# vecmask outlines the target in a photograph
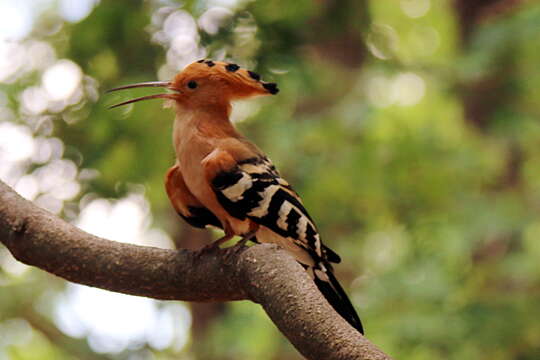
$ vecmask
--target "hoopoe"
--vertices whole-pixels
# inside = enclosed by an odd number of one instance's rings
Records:
[[[231,101],[259,95],[277,94],[279,90],[275,83],[263,82],[258,74],[244,69],[235,64],[208,60],[201,60],[191,64],[176,75],[172,81],[159,81],[139,83],[115,88],[110,91],[142,87],[165,87],[173,92],[145,96],[122,102],[110,108],[150,99],[160,98],[170,100],[175,106],[176,114],[172,136],[177,161],[168,171],[165,178],[166,191],[175,210],[190,225],[201,228],[213,226],[223,229],[225,235],[212,244],[217,246],[237,235],[255,242],[275,243],[289,251],[310,275],[321,292],[337,312],[357,330],[363,333],[361,321],[346,294],[334,275],[331,263],[338,263],[342,260],[337,254],[322,243],[316,227],[298,195],[280,175],[268,157],[255,145],[239,134],[230,121]]]

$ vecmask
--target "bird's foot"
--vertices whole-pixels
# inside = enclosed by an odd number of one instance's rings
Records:
[[[228,252],[227,252],[226,256],[230,261],[230,257],[236,255],[242,251],[244,249],[247,242],[255,239],[255,235],[257,230],[253,230],[244,235],[243,235],[242,239],[238,241],[235,245],[227,249]]]
[[[244,235],[240,241],[239,240],[235,246],[241,248],[245,246],[248,241],[253,240],[256,242],[255,235],[257,231],[258,230],[253,230]]]
[[[227,252],[225,255],[225,261],[229,262],[229,263],[237,259],[239,254],[244,250],[246,249],[246,243],[251,240],[256,242],[255,235],[257,231],[257,229],[256,229],[249,232],[243,236],[242,237],[235,245],[230,247],[231,248],[227,248]]]
[[[234,236],[232,235],[226,235],[221,238],[220,238],[198,250],[197,254],[198,258],[206,254],[219,250],[221,245],[232,238]]]

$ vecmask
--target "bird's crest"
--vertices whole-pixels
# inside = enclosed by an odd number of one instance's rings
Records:
[[[111,108],[144,100],[159,98],[174,100],[180,103],[186,103],[191,102],[199,105],[203,102],[220,100],[229,101],[259,95],[277,94],[279,90],[276,83],[262,81],[260,75],[252,71],[242,68],[236,64],[202,59],[189,65],[175,76],[172,81],[156,81],[139,83],[122,86],[109,90],[114,91],[142,87],[163,87],[173,91],[173,93],[169,93],[149,95],[125,101],[110,107]]]
[[[196,78],[221,78],[230,81],[237,86],[246,85],[256,89],[260,89],[261,93],[277,94],[279,90],[276,83],[266,82],[262,81],[260,75],[252,71],[242,68],[238,64],[216,61],[202,59],[189,65],[174,78],[174,79],[191,77]]]

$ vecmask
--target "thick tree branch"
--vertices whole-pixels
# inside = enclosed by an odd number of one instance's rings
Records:
[[[184,250],[175,251],[125,244],[102,239],[84,232],[25,200],[0,180],[0,240],[11,252],[15,258],[26,264],[35,266],[73,282],[123,293],[160,299],[198,301],[223,301],[248,299],[261,304],[272,320],[281,331],[307,359],[391,359],[382,352],[337,315],[316,288],[314,284],[299,264],[283,250],[271,245],[232,248],[203,253]]]

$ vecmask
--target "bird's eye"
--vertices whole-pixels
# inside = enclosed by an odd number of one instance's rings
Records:
[[[196,81],[192,80],[190,81],[189,81],[187,85],[190,89],[194,89],[197,88],[198,85]]]

